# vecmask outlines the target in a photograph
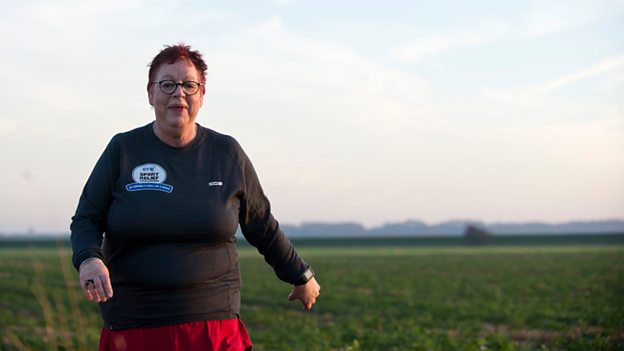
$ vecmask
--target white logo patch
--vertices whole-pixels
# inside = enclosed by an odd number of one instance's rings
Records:
[[[128,191],[140,191],[145,190],[160,191],[170,193],[173,191],[173,186],[164,183],[167,177],[167,173],[163,167],[157,164],[151,163],[143,164],[134,168],[132,172],[132,177],[135,183],[127,184],[125,189]]]
[[[208,185],[209,187],[216,186],[221,186],[224,184],[220,181],[211,181],[213,182],[209,182]]]

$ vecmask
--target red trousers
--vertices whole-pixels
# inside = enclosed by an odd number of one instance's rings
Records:
[[[140,328],[115,331],[107,329],[102,330],[99,347],[99,351],[193,351],[244,351],[253,349],[248,333],[239,318],[229,320],[215,320],[185,323],[151,328]]]

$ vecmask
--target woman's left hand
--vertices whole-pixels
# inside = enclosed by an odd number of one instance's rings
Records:
[[[288,299],[291,301],[300,300],[303,306],[306,311],[311,309],[319,295],[321,287],[316,281],[313,276],[306,284],[297,286],[293,286],[292,292],[289,294]]]

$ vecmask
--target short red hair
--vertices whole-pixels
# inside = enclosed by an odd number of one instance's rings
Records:
[[[153,82],[154,77],[159,67],[163,64],[172,64],[181,59],[185,59],[191,62],[201,74],[202,84],[206,82],[206,77],[207,65],[204,61],[200,52],[196,50],[191,50],[191,46],[181,43],[171,46],[167,45],[160,51],[148,65],[149,67],[149,71],[148,76],[149,82]]]

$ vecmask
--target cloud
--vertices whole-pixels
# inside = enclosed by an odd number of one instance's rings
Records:
[[[395,47],[390,50],[391,57],[405,62],[418,63],[431,56],[439,55],[452,50],[483,45],[491,42],[505,39],[512,40],[519,40],[544,36],[581,27],[616,16],[624,14],[624,1],[618,0],[593,1],[588,0],[578,0],[574,1],[538,1],[532,2],[526,11],[505,13],[501,12],[495,17],[481,16],[469,18],[466,23],[440,31],[413,33],[413,39]]]
[[[273,5],[281,6],[290,4],[294,1],[290,0],[271,0],[271,3],[275,4]]]
[[[620,54],[620,55],[605,59],[598,63],[590,67],[565,75],[540,86],[532,90],[532,94],[540,94],[538,95],[548,94],[568,85],[573,84],[579,81],[589,79],[618,69],[624,66],[624,54]]]
[[[419,62],[426,56],[431,55],[435,55],[447,50],[453,46],[453,38],[440,35],[431,35],[420,40],[392,49],[391,52],[392,56],[404,61],[411,62]]]
[[[6,119],[4,119],[4,118],[0,120],[0,136],[5,136],[13,134],[17,131],[18,127],[18,123],[16,120]]]
[[[0,28],[8,42],[0,59],[6,68],[3,78],[14,83],[14,91],[30,94],[6,94],[1,99],[6,113],[0,124],[2,150],[17,150],[5,164],[8,170],[20,170],[31,164],[43,165],[46,172],[64,181],[62,187],[50,179],[43,180],[45,187],[63,192],[50,198],[70,216],[83,183],[106,142],[117,132],[147,123],[154,117],[145,99],[146,64],[162,44],[184,40],[204,52],[209,65],[209,89],[198,123],[235,136],[249,153],[272,199],[285,222],[311,218],[373,221],[401,220],[409,216],[444,219],[449,216],[493,216],[499,205],[512,218],[515,210],[534,210],[533,203],[546,203],[539,209],[547,219],[551,209],[570,202],[586,204],[587,208],[621,198],[605,191],[604,197],[587,197],[575,188],[621,188],[622,112],[622,55],[614,56],[544,82],[527,85],[522,73],[492,82],[501,86],[479,92],[473,86],[490,82],[479,77],[480,69],[491,69],[486,60],[475,59],[466,64],[462,55],[450,55],[442,60],[428,60],[457,49],[471,49],[472,58],[491,57],[491,50],[522,48],[505,57],[551,60],[535,49],[533,37],[584,25],[607,15],[605,9],[586,17],[558,12],[554,5],[542,11],[536,3],[532,13],[520,12],[510,15],[496,9],[496,19],[478,15],[460,23],[441,22],[438,27],[423,23],[398,23],[372,39],[362,32],[352,42],[348,34],[322,37],[320,29],[301,22],[289,27],[298,17],[271,17],[258,20],[262,13],[241,11],[240,7],[222,4],[223,9],[176,3],[138,1],[129,3],[60,1],[55,3],[40,2],[0,5]],[[426,79],[413,66],[400,63],[426,61],[444,64],[452,78],[426,71]],[[355,14],[336,14],[360,29],[371,23]],[[21,192],[10,188],[6,199],[18,199]],[[565,95],[577,88],[585,89],[583,97]],[[502,193],[514,200],[503,203],[495,198]],[[571,67],[576,61],[590,56],[570,55]],[[559,185],[557,196],[548,196],[553,184]],[[481,198],[489,208],[474,205],[474,198]],[[577,213],[561,210],[562,216],[573,216]],[[467,66],[476,71],[462,76]],[[394,36],[381,44],[375,39]],[[568,175],[582,173],[582,181]],[[515,86],[503,85],[514,78]],[[573,43],[575,37],[561,37]],[[601,173],[592,174],[595,165]]]
[[[391,56],[401,61],[416,63],[421,61],[428,56],[434,56],[453,49],[467,47],[477,46],[499,38],[507,32],[507,28],[502,25],[496,25],[487,30],[458,30],[452,33],[436,33],[427,35],[412,41],[391,49],[390,52]]]
[[[290,31],[280,17],[274,17],[255,25],[238,35],[232,43],[212,52],[213,63],[223,66],[236,67],[236,71],[225,72],[229,80],[222,82],[217,94],[242,94],[248,96],[266,96],[259,103],[266,112],[271,111],[274,116],[298,116],[305,121],[299,123],[319,123],[316,128],[326,128],[327,124],[377,135],[409,129],[431,122],[427,113],[427,98],[432,94],[429,81],[410,72],[390,67],[360,54],[351,48],[328,41],[318,40]],[[292,123],[292,118],[285,117],[284,124]],[[323,127],[320,123],[328,123]]]
[[[552,95],[558,91],[568,86],[576,84],[585,80],[603,76],[609,72],[609,76],[605,77],[608,86],[604,90],[605,94],[612,95],[617,94],[617,89],[615,85],[618,77],[621,77],[622,71],[624,67],[624,53],[604,59],[589,67],[570,73],[566,74],[540,85],[520,87],[508,89],[483,89],[481,92],[482,96],[488,97],[502,102],[511,103],[524,106],[539,106],[540,102],[553,101]]]
[[[624,13],[624,2],[620,0],[604,0],[600,1],[586,0],[578,0],[574,1],[534,1],[526,19],[526,35],[530,37],[544,36],[559,32],[576,28],[613,16]]]
[[[284,31],[284,23],[282,18],[278,16],[274,16],[269,19],[261,22],[249,30],[250,33],[256,33],[259,35],[278,34]]]
[[[27,13],[29,17],[41,24],[46,24],[57,28],[64,27],[68,27],[68,24],[75,23],[87,22],[95,18],[105,18],[110,14],[125,10],[138,8],[142,3],[138,1],[120,1],[116,2],[104,1],[86,1],[67,0],[69,1],[39,2],[33,3],[33,7],[29,8]]]

